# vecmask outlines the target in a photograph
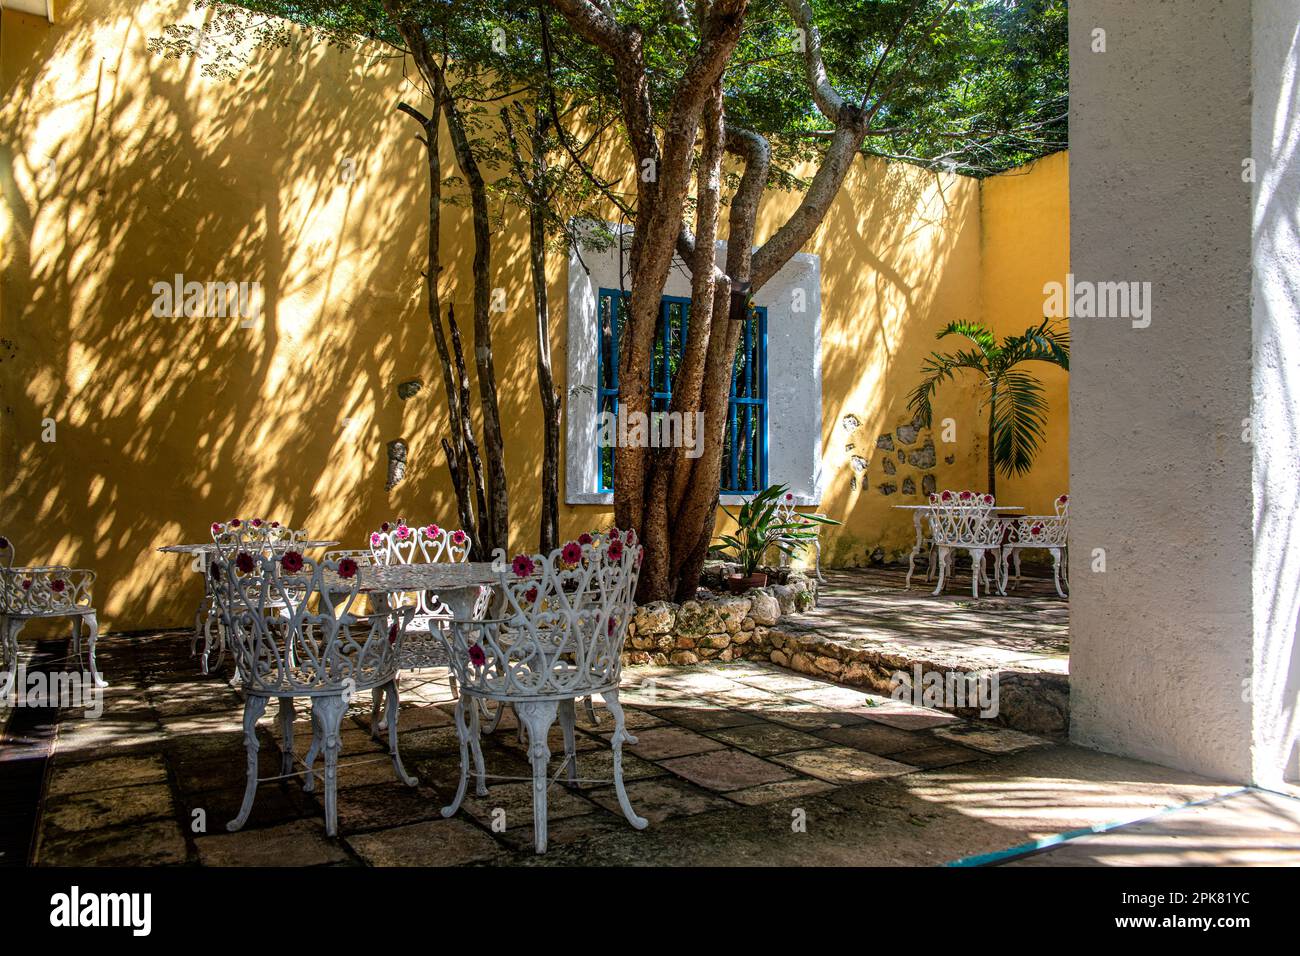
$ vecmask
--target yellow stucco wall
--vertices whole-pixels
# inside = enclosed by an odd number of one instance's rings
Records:
[[[181,559],[155,553],[161,544],[204,539],[211,520],[261,513],[354,546],[384,518],[453,521],[454,501],[436,440],[447,428],[441,382],[422,297],[426,179],[412,121],[392,109],[399,96],[414,96],[395,63],[332,50],[290,49],[262,55],[232,83],[203,79],[196,64],[159,61],[144,46],[169,22],[201,20],[187,2],[70,2],[56,24],[5,10],[0,39],[0,530],[15,541],[20,559],[92,566],[105,625],[124,630],[185,623],[201,587]],[[911,520],[891,505],[920,502],[920,469],[900,465],[887,477],[875,439],[909,420],[905,403],[938,326],[1002,309],[983,292],[992,280],[1019,289],[1036,269],[1020,262],[1005,282],[989,265],[978,181],[862,159],[808,250],[822,256],[823,510],[846,522],[826,535],[827,563],[863,563],[877,545],[892,553],[910,543]],[[494,331],[510,483],[513,544],[535,546],[541,425],[533,369],[531,297],[523,216],[508,208],[495,237],[493,275],[508,300]],[[154,318],[153,285],[178,273],[200,281],[259,281],[264,293],[263,315],[249,328],[221,318]],[[957,419],[959,441],[945,446],[934,432],[940,488],[982,483],[982,431],[973,423],[973,384],[944,388],[935,415]],[[998,208],[1020,205],[1056,247],[1065,243],[1064,179],[1035,176],[998,185]],[[450,207],[443,212],[444,287],[469,338],[471,233],[466,209]],[[566,263],[551,257],[558,386],[564,386]],[[386,493],[384,443],[400,435],[411,445],[407,480]],[[609,522],[603,508],[561,506],[564,534]],[[760,241],[798,201],[793,193],[773,193],[760,211]],[[882,494],[878,486],[915,475],[917,495]],[[405,403],[396,396],[396,383],[419,376],[426,387]],[[1029,183],[1040,189],[1047,213],[1019,193]],[[1009,216],[998,243],[1014,248],[1014,215]],[[604,163],[613,171],[626,154],[612,143]],[[358,175],[348,183],[340,173],[344,159],[354,159]]]
[[[1042,321],[1044,301],[1043,287],[1048,281],[1064,282],[1069,266],[1068,156],[1064,151],[982,182],[981,211],[982,239],[981,313],[985,324],[999,336],[1018,333]],[[1068,373],[1053,366],[1035,362],[1030,368],[1044,385],[1049,411],[1044,440],[1032,471],[1025,475],[998,478],[998,499],[1025,506],[1027,513],[1051,514],[1055,497],[1068,491]]]

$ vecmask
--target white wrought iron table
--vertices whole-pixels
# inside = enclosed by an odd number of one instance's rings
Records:
[[[922,527],[922,519],[931,506],[927,504],[893,505],[895,509],[912,511],[915,534],[915,545],[909,554],[908,571],[905,581],[905,590],[910,588],[910,581],[914,571],[914,560],[924,546],[925,539]],[[1023,506],[1016,506],[996,505],[991,509],[996,512],[1002,512],[1023,511]]]
[[[499,582],[499,574],[492,562],[473,562],[455,563],[440,562],[386,565],[362,565],[357,568],[358,591],[368,594],[376,610],[386,609],[386,594],[426,591],[434,592],[440,601],[446,604],[455,618],[472,621],[481,589]],[[326,585],[348,590],[352,585],[335,572],[326,572],[322,578]]]

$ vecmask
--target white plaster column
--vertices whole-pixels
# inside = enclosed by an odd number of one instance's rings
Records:
[[[1300,5],[1291,0],[1188,0],[1139,4],[1128,0],[1073,0],[1070,7],[1071,78],[1070,157],[1071,267],[1076,283],[1151,282],[1149,319],[1074,316],[1071,382],[1071,736],[1077,743],[1229,779],[1270,785],[1295,776],[1300,660],[1295,638],[1300,582],[1300,435],[1297,430],[1300,390]]]

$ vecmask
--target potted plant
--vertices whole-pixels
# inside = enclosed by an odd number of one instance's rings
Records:
[[[735,534],[718,536],[721,542],[741,566],[741,573],[728,576],[726,583],[731,593],[741,593],[752,588],[766,586],[767,574],[758,569],[768,549],[772,546],[789,555],[805,542],[814,540],[818,532],[816,524],[840,524],[835,520],[820,514],[798,513],[793,510],[792,498],[785,485],[772,485],[743,504],[736,515],[724,507],[724,511],[738,525]]]

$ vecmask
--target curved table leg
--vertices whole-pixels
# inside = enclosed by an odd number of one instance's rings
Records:
[[[631,739],[626,731],[624,713],[618,698],[618,689],[601,694],[614,718],[615,728],[611,740],[613,752],[613,768],[615,788],[620,807],[629,823],[637,830],[646,829],[649,821],[635,813],[631,805],[624,786],[622,764],[622,746],[625,740]]]
[[[922,511],[917,509],[913,511],[913,518],[915,534],[915,545],[909,554],[908,567],[905,583],[905,590],[910,589],[910,583],[914,570],[914,562],[923,545],[922,524]]]
[[[548,839],[547,814],[548,767],[550,753],[548,743],[549,731],[557,716],[557,701],[517,701],[515,705],[515,712],[521,724],[527,727],[529,757],[532,770],[535,851],[538,855],[546,852]],[[616,756],[616,769],[620,758]],[[621,775],[616,771],[616,779]]]

